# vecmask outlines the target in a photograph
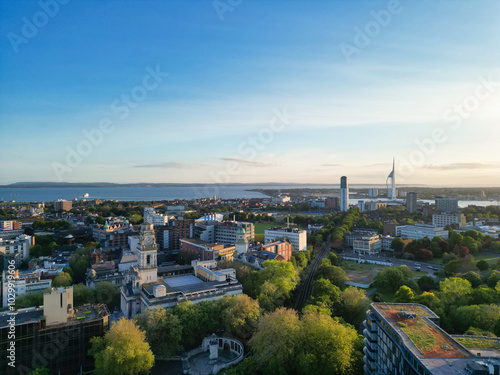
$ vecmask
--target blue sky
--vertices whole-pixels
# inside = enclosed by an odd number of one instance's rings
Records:
[[[291,1],[224,0],[182,1],[29,1],[9,0],[0,2],[0,185],[19,181],[200,182],[268,182],[337,183],[341,175],[348,175],[352,183],[384,183],[396,155],[400,183],[438,185],[500,185],[500,154],[497,141],[500,134],[500,3],[496,1]],[[111,130],[90,144],[83,131],[98,133],[102,121],[111,123]],[[275,113],[288,113],[284,123]],[[150,71],[161,71],[155,82]],[[360,39],[359,29],[367,36]]]

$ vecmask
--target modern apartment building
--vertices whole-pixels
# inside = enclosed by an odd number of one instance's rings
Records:
[[[407,211],[411,213],[415,213],[417,210],[417,193],[415,192],[408,192],[406,198],[406,207]]]
[[[58,200],[53,202],[54,209],[58,211],[60,210],[65,211],[70,211],[72,208],[72,201],[68,201],[60,199]]]
[[[279,239],[288,238],[293,246],[293,251],[303,251],[307,250],[307,231],[298,229],[286,228],[271,228],[265,230],[265,243],[273,242]]]
[[[426,306],[415,304],[402,304],[374,303],[367,313],[367,318],[363,324],[364,346],[364,375],[441,375],[464,374],[474,375],[499,374],[499,363],[497,354],[490,358],[476,357],[474,353],[439,327],[440,318]]]
[[[29,259],[29,253],[30,247],[34,245],[35,243],[34,237],[22,234],[14,239],[4,239],[0,238],[0,255],[19,254],[19,263],[26,259]]]
[[[418,240],[426,237],[432,240],[434,237],[439,236],[447,240],[449,236],[449,232],[442,227],[435,227],[429,224],[415,224],[413,225],[405,225],[396,227],[396,236],[405,239],[411,239]]]
[[[344,177],[341,177],[340,190],[340,210],[345,212],[349,210],[349,191],[348,180],[346,176],[342,176]]]
[[[435,203],[436,211],[441,212],[458,212],[458,198],[438,197],[435,199]]]
[[[27,374],[38,368],[47,368],[52,374],[73,374],[90,373],[94,368],[94,360],[88,353],[91,338],[102,336],[109,330],[109,312],[106,305],[87,305],[76,308],[73,303],[73,289],[70,287],[65,289],[61,288],[44,295],[44,303],[42,308],[30,308],[17,310],[14,321],[9,312],[0,313],[0,349],[2,356],[0,363],[0,373],[5,374],[14,373],[9,365],[8,353],[11,347],[15,346],[15,374]],[[15,331],[15,338],[9,337],[13,326]]]
[[[464,214],[456,213],[438,213],[432,215],[433,223],[433,227],[444,227],[448,226],[459,227],[461,228],[466,226],[466,218]]]

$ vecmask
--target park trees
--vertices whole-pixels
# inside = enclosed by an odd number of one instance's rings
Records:
[[[356,354],[359,338],[354,329],[348,326],[343,325],[336,320],[325,314],[320,314],[309,311],[300,319],[294,310],[280,308],[273,312],[263,316],[260,321],[255,335],[250,342],[250,346],[254,354],[255,365],[252,374],[349,374],[356,362],[361,357],[361,353]]]
[[[97,303],[102,303],[107,305],[109,310],[113,312],[114,308],[120,306],[120,289],[111,282],[99,282],[93,291],[94,295],[94,298]]]
[[[132,375],[149,372],[154,363],[154,357],[149,345],[146,341],[145,333],[138,328],[133,320],[122,319],[114,324],[110,330],[104,337],[95,337],[91,339],[91,348],[89,352],[95,359],[95,373],[98,375]]]
[[[463,306],[468,304],[469,297],[472,292],[472,287],[471,283],[467,280],[460,278],[456,277],[452,277],[440,282],[440,298],[446,306]]]
[[[342,292],[342,316],[345,320],[347,322],[354,325],[357,328],[365,318],[365,314],[371,302],[366,296],[365,292],[357,287],[350,286]]]
[[[255,300],[244,294],[239,296],[228,297],[225,302],[226,305],[223,314],[223,319],[226,330],[232,334],[242,339],[247,340],[256,328],[258,320],[260,316],[260,309],[258,301]]]
[[[136,322],[142,331],[146,332],[146,338],[155,356],[164,358],[168,358],[177,354],[182,348],[181,342],[182,336],[182,326],[179,317],[173,314],[171,309],[158,308],[160,309],[149,309],[135,317]]]
[[[67,273],[65,272],[61,272],[60,274],[56,276],[52,282],[52,286],[55,288],[63,287],[67,287],[72,285],[72,280],[71,276]]]
[[[382,271],[378,272],[374,279],[374,286],[381,290],[387,291],[391,291],[395,292],[407,281],[412,278],[412,271],[406,266],[400,266],[396,267],[390,267]]]
[[[413,301],[415,295],[412,289],[405,285],[404,285],[400,287],[400,289],[396,292],[395,297],[395,302],[405,303],[409,303]]]

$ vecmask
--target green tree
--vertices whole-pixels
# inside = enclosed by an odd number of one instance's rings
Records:
[[[62,272],[57,276],[56,276],[52,282],[52,287],[56,288],[63,287],[67,287],[72,285],[72,280],[71,276],[67,273],[66,272]]]
[[[476,272],[470,271],[463,275],[463,278],[467,280],[468,280],[473,288],[476,288],[483,283],[482,282],[481,276]]]
[[[95,373],[98,375],[134,375],[144,373],[148,374],[154,363],[154,356],[146,339],[145,333],[138,328],[133,320],[122,319],[114,324],[104,337],[95,337],[91,339],[91,348],[89,352],[95,359]]]
[[[297,353],[295,361],[297,365],[298,374],[348,374],[353,367],[353,361],[362,359],[354,356],[355,347],[358,336],[354,329],[343,325],[326,315],[309,313],[304,315],[301,322],[302,324],[301,328],[302,334],[297,346]]]
[[[412,278],[412,273],[407,266],[401,266],[399,267],[391,267],[387,268],[383,271],[378,272],[374,279],[374,286],[383,291],[389,291],[396,292],[408,279]]]
[[[145,312],[136,316],[135,319],[137,324],[142,331],[146,332],[146,339],[156,357],[165,358],[169,358],[179,353],[182,349],[181,341],[182,339],[182,326],[179,317],[173,314],[172,310],[163,308],[157,309],[149,309]]]
[[[476,263],[476,267],[481,271],[485,271],[489,269],[489,264],[488,262],[484,260],[481,260]]]
[[[94,296],[91,289],[86,286],[82,284],[75,284],[77,285],[73,285],[73,294],[74,306],[81,306],[87,304],[93,303],[94,299]]]
[[[296,311],[280,308],[273,312],[262,317],[260,321],[256,332],[250,341],[250,347],[254,352],[256,361],[261,368],[265,368],[264,373],[275,374],[284,374],[293,373],[296,355],[296,346],[299,342],[301,331],[301,325]]]
[[[318,278],[323,278],[329,280],[333,284],[342,289],[343,289],[347,280],[347,276],[344,270],[340,267],[332,266],[329,259],[324,259],[322,264],[319,268],[316,274]]]
[[[366,296],[365,292],[357,287],[350,286],[342,292],[342,316],[345,320],[347,322],[354,325],[355,327],[359,327],[361,323],[364,319],[371,302]]]
[[[99,282],[93,291],[94,297],[96,302],[100,304],[106,304],[109,310],[112,311],[116,308],[120,306],[120,289],[111,282]]]
[[[257,323],[260,316],[260,309],[258,301],[253,299],[248,296],[243,294],[238,296],[228,297],[225,302],[226,306],[223,313],[223,319],[226,330],[230,333],[244,340],[248,339],[257,327]]]
[[[440,298],[446,306],[460,306],[467,305],[469,297],[473,290],[470,282],[461,278],[456,277],[452,277],[440,282]]]
[[[391,249],[392,249],[396,252],[403,252],[405,244],[403,240],[399,237],[397,237],[393,239],[391,243]]]
[[[415,295],[412,289],[404,285],[400,287],[400,289],[396,292],[395,297],[395,302],[406,303],[410,303],[414,299]]]

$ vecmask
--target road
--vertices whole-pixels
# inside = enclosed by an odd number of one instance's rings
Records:
[[[444,269],[444,266],[442,265],[432,263],[415,261],[400,259],[395,258],[387,256],[371,255],[366,255],[360,256],[356,253],[352,251],[349,251],[338,254],[339,256],[354,257],[359,258],[363,260],[372,260],[391,263],[395,266],[400,266],[405,265],[414,270],[418,267],[420,267],[422,272],[427,272],[432,277],[433,273]]]
[[[299,287],[299,291],[295,305],[295,309],[300,312],[303,308],[305,304],[312,294],[312,285],[314,280],[315,274],[321,264],[322,260],[327,256],[331,249],[333,244],[332,234],[323,245],[317,255],[313,260],[305,276],[302,281],[302,283]]]

